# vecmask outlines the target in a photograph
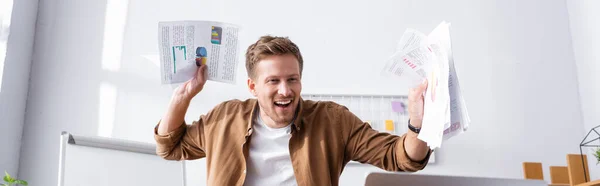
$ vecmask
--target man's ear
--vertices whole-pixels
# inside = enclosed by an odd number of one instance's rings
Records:
[[[255,96],[256,98],[257,94],[255,88],[256,84],[255,83],[252,79],[253,78],[248,78],[247,81],[248,88],[251,94]]]

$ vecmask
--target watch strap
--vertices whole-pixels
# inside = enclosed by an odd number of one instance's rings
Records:
[[[410,130],[418,134],[420,132],[421,128],[413,127],[415,126],[411,125],[410,120],[409,118],[408,122],[408,126],[409,130]]]

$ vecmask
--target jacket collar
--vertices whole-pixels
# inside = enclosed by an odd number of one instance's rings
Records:
[[[304,118],[302,116],[304,108],[304,104],[306,104],[304,99],[300,97],[300,99],[297,107],[295,116],[292,122],[293,127],[296,131],[300,131],[304,122]],[[251,103],[248,105],[251,105],[251,109],[247,125],[247,132],[246,136],[247,136],[251,135],[252,131],[252,123],[255,116],[255,114],[260,114],[257,112],[259,107],[257,99],[250,99]]]

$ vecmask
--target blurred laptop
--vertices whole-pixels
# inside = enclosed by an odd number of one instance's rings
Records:
[[[439,185],[448,186],[549,186],[546,182],[542,180],[511,179],[505,178],[495,178],[475,177],[453,176],[430,175],[398,173],[376,172],[372,172],[367,175],[365,186],[385,186],[389,185],[400,186],[435,186]]]

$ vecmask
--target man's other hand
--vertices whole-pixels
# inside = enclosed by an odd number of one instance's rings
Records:
[[[422,124],[424,109],[424,94],[427,88],[427,84],[428,84],[427,80],[425,78],[421,84],[416,87],[412,88],[409,89],[408,102],[408,108],[410,120],[410,124],[414,126],[414,127],[421,128]]]

